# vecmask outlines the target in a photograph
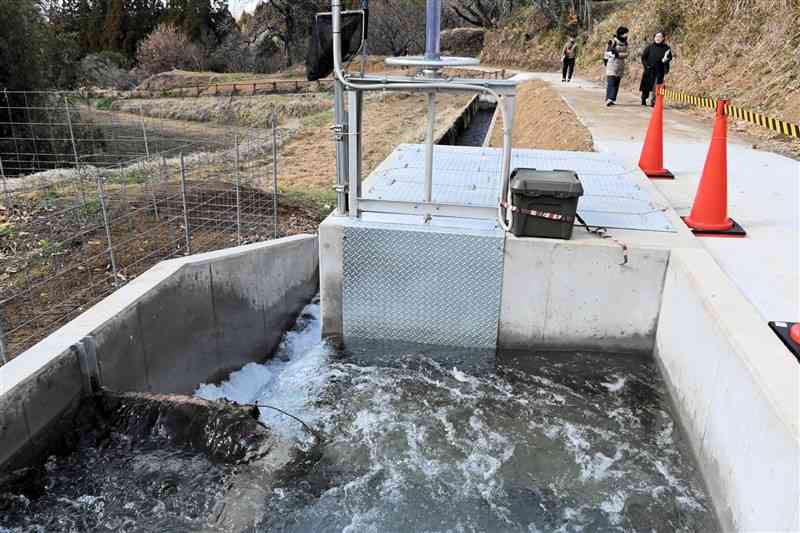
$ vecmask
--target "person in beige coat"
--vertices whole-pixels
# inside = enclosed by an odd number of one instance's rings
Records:
[[[621,26],[617,30],[612,40],[608,43],[604,58],[606,65],[607,86],[606,99],[606,105],[611,106],[615,105],[620,86],[621,80],[625,73],[625,64],[628,53],[628,28]]]

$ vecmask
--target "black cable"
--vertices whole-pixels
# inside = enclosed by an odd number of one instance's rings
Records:
[[[244,407],[248,407],[265,408],[274,410],[283,414],[295,420],[301,424],[304,428],[316,437],[319,442],[323,442],[323,437],[321,433],[320,433],[302,420],[300,418],[277,407],[266,404],[243,404],[237,403],[235,404]]]

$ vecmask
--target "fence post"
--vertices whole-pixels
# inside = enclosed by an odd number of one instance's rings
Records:
[[[141,105],[139,105],[140,119],[141,124],[142,128],[143,137],[145,150],[147,158],[149,159],[150,155],[149,145],[148,140],[146,128],[144,118],[143,109]]]
[[[23,93],[24,99],[24,103],[26,111],[26,115],[28,122],[31,135],[31,139],[33,147],[33,152],[32,169],[35,171],[41,170],[39,166],[38,148],[37,147],[35,130],[31,116],[27,93]]]
[[[12,204],[10,194],[8,190],[4,168],[2,160],[2,157],[0,157],[0,179],[2,182],[2,186],[4,199],[4,203],[6,207],[6,209],[10,211],[12,208]]]
[[[3,365],[7,363],[8,359],[4,332],[3,328],[2,321],[0,321],[0,362]]]
[[[166,171],[167,169],[165,156],[162,153],[160,160],[161,164],[160,165],[160,169],[159,171],[162,184],[164,184],[168,181],[167,177],[167,173]]]
[[[234,138],[235,142],[235,166],[236,164],[235,176],[236,212],[237,243],[237,244],[241,244],[242,240],[241,235],[241,215],[240,192],[240,188],[241,184],[240,179],[240,154],[239,137],[237,133]]]
[[[278,198],[277,175],[277,155],[276,110],[273,104],[271,122],[272,132],[273,172],[272,186],[273,200],[273,215],[274,237],[276,240],[279,234],[278,227],[279,220],[278,217]]]
[[[146,182],[146,186],[149,187],[153,206],[155,219],[160,222],[160,217],[159,213],[155,189],[155,184],[156,180],[154,176],[150,175]],[[142,171],[147,173],[147,169],[144,163],[142,163]]]
[[[64,94],[64,101],[66,117],[75,161],[76,169],[78,172],[80,193],[82,206],[86,207],[85,188],[82,174],[80,171],[80,161],[75,140],[73,127],[71,119],[67,96]]]
[[[118,278],[117,267],[113,247],[113,243],[106,202],[105,192],[103,184],[103,178],[99,173],[96,180],[97,182],[98,197],[100,202],[103,219],[108,245],[108,250],[112,267],[113,279],[112,285],[116,287]]]
[[[21,171],[22,165],[21,157],[14,127],[14,121],[11,110],[10,101],[7,89],[4,88],[3,91],[5,97],[10,129],[15,150],[17,168]]]
[[[183,152],[180,152],[180,162],[181,184],[181,192],[184,220],[186,245],[187,251],[186,255],[191,255],[191,238],[187,205],[187,189],[184,156]]]

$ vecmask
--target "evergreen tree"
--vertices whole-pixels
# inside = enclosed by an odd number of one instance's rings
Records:
[[[125,45],[127,26],[127,13],[125,0],[111,0],[110,8],[105,20],[103,27],[104,37],[103,41],[105,49],[120,52],[125,52]]]

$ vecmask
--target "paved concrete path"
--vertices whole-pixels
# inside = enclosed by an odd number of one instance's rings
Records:
[[[744,239],[703,237],[698,239],[766,320],[800,321],[800,218],[798,214],[800,202],[800,162],[775,154],[757,150],[735,135],[729,135],[728,164],[729,192],[729,214],[747,230],[748,236]],[[650,117],[650,108],[642,107],[635,95],[621,94],[616,107],[605,107],[604,86],[583,80],[574,80],[569,84],[562,84],[558,73],[519,73],[515,79],[537,78],[549,82],[565,100],[591,132],[597,150],[612,153],[626,161],[632,170],[636,168]],[[707,121],[667,107],[664,122],[665,144],[665,166],[675,174],[676,180],[651,180],[680,215],[687,215],[691,208],[704,163],[712,130],[713,113],[709,110]]]

